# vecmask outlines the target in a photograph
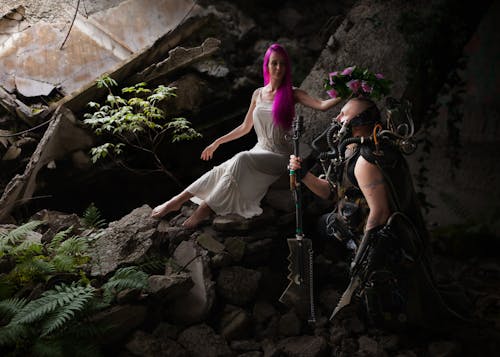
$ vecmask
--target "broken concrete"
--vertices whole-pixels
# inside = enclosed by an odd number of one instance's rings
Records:
[[[190,0],[175,1],[167,0],[158,1],[154,0],[127,0],[117,6],[98,12],[87,17],[78,13],[66,43],[64,40],[70,28],[63,23],[48,23],[41,20],[30,27],[22,26],[18,20],[4,19],[4,26],[8,26],[11,35],[0,48],[0,81],[6,90],[12,93],[16,90],[25,93],[29,96],[46,95],[48,86],[59,87],[63,95],[71,94],[104,73],[110,71],[123,61],[151,46],[157,40],[177,27],[185,18],[197,13],[201,10]],[[76,9],[63,6],[69,20]],[[18,76],[25,79],[20,88],[16,85]],[[42,88],[39,83],[45,84]]]
[[[71,112],[64,108],[56,110],[49,125],[25,169],[23,175],[16,175],[9,183],[5,189],[0,200],[0,221],[6,218],[14,206],[24,203],[31,198],[36,188],[36,181],[37,175],[42,168],[48,164],[64,157],[75,150],[92,146],[92,140],[86,131],[78,126],[75,118]]]

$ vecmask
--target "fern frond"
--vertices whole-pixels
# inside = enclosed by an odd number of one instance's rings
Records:
[[[6,346],[13,345],[19,343],[19,341],[28,337],[32,331],[32,328],[28,325],[20,324],[22,325],[9,325],[5,326],[0,329],[0,346]]]
[[[71,226],[66,229],[62,231],[57,232],[53,237],[51,241],[48,245],[47,248],[51,251],[57,248],[67,237],[72,231],[73,230],[73,226]]]
[[[0,301],[0,319],[9,319],[17,313],[27,304],[27,300],[23,298],[21,299],[16,298],[13,298],[9,299]]]
[[[155,272],[164,271],[169,258],[160,256],[148,256],[150,257],[146,257],[144,261],[139,264],[138,267],[143,271],[150,274]]]
[[[0,299],[7,299],[13,296],[16,291],[16,285],[12,280],[9,275],[5,274],[0,274]]]
[[[127,267],[118,269],[112,277],[103,286],[104,289],[114,289],[121,290],[130,288],[143,289],[147,287],[147,281],[148,275],[134,266],[130,266],[132,267]]]
[[[41,297],[28,303],[16,314],[8,325],[23,324],[29,324],[39,320],[59,309],[58,314],[59,318],[63,320],[63,323],[73,316],[75,311],[81,310],[87,301],[92,297],[95,290],[92,286],[83,287],[74,285],[68,286],[62,284],[49,291],[44,292]],[[60,326],[58,321],[53,321],[46,329],[54,325]]]
[[[82,217],[83,219],[84,225],[89,228],[102,228],[106,226],[106,220],[102,219],[100,210],[96,207],[94,203],[92,202],[89,206],[84,212]]]
[[[15,256],[30,257],[42,254],[42,250],[43,246],[42,244],[38,242],[28,241],[23,241],[22,243],[14,247],[9,253],[10,255]]]
[[[43,221],[30,221],[6,233],[1,231],[0,236],[0,251],[4,251],[7,246],[12,246],[17,242],[23,239],[29,232],[33,232],[37,227],[44,223]]]
[[[88,242],[83,238],[75,237],[71,237],[64,241],[60,245],[56,250],[56,254],[61,255],[70,255],[75,256],[80,255],[86,252],[88,248]]]
[[[74,272],[76,268],[75,262],[75,258],[73,256],[67,255],[63,255],[59,254],[61,255],[57,255],[52,259],[52,263],[56,272]]]
[[[54,265],[50,262],[44,260],[40,257],[31,257],[30,259],[22,261],[15,266],[9,274],[14,280],[21,283],[25,283],[30,281],[38,277],[51,274],[55,272]]]
[[[95,289],[90,286],[79,289],[79,296],[71,296],[71,300],[66,297],[60,300],[64,302],[57,311],[49,316],[49,318],[44,321],[41,328],[41,336],[46,336],[59,329],[69,321],[75,317],[75,313],[83,310],[88,301],[93,298]]]
[[[148,285],[148,280],[147,282],[148,275],[134,266],[130,266],[132,267],[127,267],[118,269],[112,277],[102,287],[104,290],[104,301],[110,301],[115,294],[125,289],[145,289]]]

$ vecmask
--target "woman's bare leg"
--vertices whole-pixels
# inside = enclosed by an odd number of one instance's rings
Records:
[[[156,207],[152,210],[151,217],[156,218],[160,218],[171,212],[179,210],[185,202],[187,202],[193,195],[187,191],[182,191],[181,193],[175,196],[169,200],[160,205]]]
[[[209,216],[213,211],[210,208],[207,204],[203,201],[193,213],[190,217],[183,222],[182,226],[186,228],[194,228],[199,225],[199,223]]]

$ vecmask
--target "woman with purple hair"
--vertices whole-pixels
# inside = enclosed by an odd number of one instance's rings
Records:
[[[207,172],[179,194],[153,209],[151,217],[160,218],[170,212],[179,210],[183,203],[196,196],[202,203],[182,225],[188,228],[194,228],[214,211],[217,215],[238,214],[246,219],[263,213],[260,204],[270,185],[285,173],[292,149],[291,144],[285,137],[289,132],[295,112],[294,105],[300,103],[311,108],[324,111],[339,103],[342,98],[332,98],[324,101],[314,98],[304,91],[292,86],[291,66],[288,54],[280,44],[272,44],[265,53],[263,65],[264,86],[255,90],[252,96],[251,103],[243,122],[233,130],[217,139],[203,150],[200,159],[209,160],[220,145],[239,138],[249,133],[253,127],[259,140],[252,149],[238,153],[229,160]]]

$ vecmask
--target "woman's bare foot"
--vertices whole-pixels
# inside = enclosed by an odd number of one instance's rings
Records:
[[[183,227],[192,229],[197,227],[205,218],[209,217],[212,212],[213,212],[208,205],[204,202],[202,202],[199,206],[193,213],[192,215],[185,220],[182,224]]]
[[[179,210],[182,206],[183,202],[182,202],[176,197],[175,197],[156,207],[152,210],[151,217],[154,218],[160,218],[166,215],[171,212]]]

